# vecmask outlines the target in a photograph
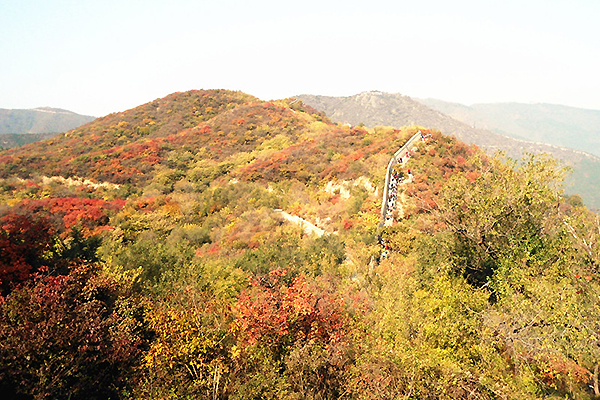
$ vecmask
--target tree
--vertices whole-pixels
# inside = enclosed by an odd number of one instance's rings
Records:
[[[133,376],[133,367],[137,364],[145,338],[145,330],[142,322],[143,308],[139,302],[124,294],[115,282],[99,274],[97,267],[89,265],[78,265],[73,267],[69,275],[37,277],[32,281],[15,290],[0,301],[0,379],[3,391],[15,396],[21,394],[39,398],[103,399],[115,397],[128,385],[127,380]]]
[[[300,394],[304,398],[329,398],[341,395],[345,382],[346,367],[352,362],[349,340],[350,321],[342,300],[326,282],[310,282],[302,275],[288,276],[287,271],[277,268],[267,275],[254,280],[251,289],[242,292],[239,299],[235,324],[238,339],[234,356],[238,368],[236,388],[253,389],[253,394],[245,392],[248,397],[281,396],[287,391]],[[265,366],[279,372],[279,376],[270,377],[262,372]],[[278,388],[269,387],[279,380]]]
[[[10,212],[0,217],[0,286],[2,293],[6,294],[10,289],[27,280],[31,275],[39,270],[42,266],[47,265],[47,257],[52,247],[53,241],[53,230],[50,226],[48,219],[40,216],[27,215]]]
[[[453,178],[443,190],[439,215],[448,226],[451,236],[451,271],[464,276],[472,286],[490,289],[490,307],[482,315],[486,334],[482,339],[505,357],[518,383],[532,394],[536,392],[588,398],[591,370],[597,383],[597,365],[599,359],[600,321],[597,317],[600,307],[597,267],[596,235],[592,220],[583,218],[582,208],[562,204],[559,190],[563,173],[552,160],[532,156],[520,163],[510,162],[504,166],[496,157],[473,182],[463,175]]]
[[[454,237],[454,264],[472,284],[481,286],[488,283],[505,259],[520,260],[525,263],[532,263],[543,254],[543,249],[551,245],[552,238],[549,234],[556,223],[556,212],[560,199],[557,190],[562,181],[563,173],[557,166],[556,162],[549,159],[538,159],[532,156],[519,166],[511,160],[505,165],[497,158],[491,160],[489,165],[481,164],[481,174],[474,182],[463,174],[455,175],[441,193],[440,217],[448,226]]]

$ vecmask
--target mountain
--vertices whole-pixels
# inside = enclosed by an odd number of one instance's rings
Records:
[[[307,95],[296,96],[302,101],[324,112],[333,120],[339,123],[362,124],[372,127],[380,125],[389,126],[419,125],[438,129],[445,134],[455,136],[465,142],[475,144],[492,153],[499,150],[504,151],[509,157],[520,158],[527,152],[550,154],[573,168],[572,174],[567,178],[566,189],[568,193],[581,195],[591,208],[600,208],[600,158],[587,152],[542,142],[523,140],[482,128],[472,121],[468,124],[427,106],[407,96],[376,91],[370,91],[347,97],[338,97]],[[460,105],[450,107],[457,115],[466,109]],[[463,115],[467,115],[466,110]]]
[[[59,135],[47,141],[33,143],[27,146],[0,153],[0,176],[17,173],[24,178],[36,172],[48,175],[79,176],[120,184],[148,181],[156,169],[168,165],[167,161],[174,153],[182,153],[180,146],[194,152],[205,152],[209,159],[222,160],[238,152],[256,147],[266,140],[272,139],[280,134],[296,138],[296,130],[307,130],[305,123],[314,121],[304,113],[298,115],[286,105],[262,102],[252,96],[238,92],[220,91],[191,91],[171,95],[121,113],[110,114],[78,128]]]
[[[53,137],[58,133],[37,133],[25,134],[0,134],[0,147],[5,149],[22,146],[31,143],[47,139]]]
[[[600,157],[600,111],[550,104],[493,103],[489,104],[474,104],[469,106],[432,99],[417,100],[417,101],[465,123],[523,140],[545,143],[585,151]]]
[[[600,262],[598,218],[576,196],[564,197],[559,191],[561,170],[551,159],[531,158],[522,163],[486,155],[481,149],[433,129],[415,126],[366,128],[333,123],[324,113],[294,98],[266,102],[244,93],[224,90],[198,90],[173,94],[99,119],[45,141],[0,151],[0,389],[5,398],[138,399],[158,398],[279,399],[498,399],[597,398],[600,315]],[[387,204],[384,227],[380,225],[382,204]],[[402,160],[392,159],[402,147]]]
[[[41,136],[29,136],[22,138],[18,138],[9,135],[22,134],[41,134],[45,135],[54,134],[67,131],[89,122],[95,119],[95,117],[81,115],[61,109],[44,107],[33,109],[0,109],[0,146],[6,148],[21,145],[36,140],[41,140]]]

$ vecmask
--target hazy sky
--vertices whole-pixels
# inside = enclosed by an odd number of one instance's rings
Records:
[[[152,0],[0,0],[0,108],[29,108],[48,106],[68,109],[83,114],[98,116],[125,110],[177,91],[220,88],[240,90],[265,100],[283,98],[305,93],[326,95],[347,96],[367,90],[379,90],[417,97],[430,97],[467,104],[486,102],[546,102],[600,110],[600,0],[431,0],[391,1],[369,0],[320,1]]]

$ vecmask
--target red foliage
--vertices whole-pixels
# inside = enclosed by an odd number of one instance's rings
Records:
[[[364,157],[365,155],[364,151],[362,150],[358,150],[350,155],[350,159],[353,161],[355,161]]]
[[[221,246],[217,243],[213,243],[215,244],[210,245],[208,249],[208,254],[217,254],[221,250]]]
[[[140,306],[134,302],[116,301],[120,296],[116,282],[100,276],[90,266],[75,266],[69,275],[38,277],[33,281],[8,295],[0,304],[0,377],[4,388],[29,395],[33,398],[110,398],[117,397],[118,388],[123,386],[125,374],[133,366],[140,351],[142,340],[137,327],[141,321]]]
[[[345,230],[347,230],[351,229],[354,225],[353,221],[346,219],[344,219],[343,222],[343,226]]]
[[[563,356],[559,354],[549,354],[547,355],[539,355],[536,357],[527,357],[532,361],[539,373],[542,381],[547,385],[562,391],[567,391],[570,384],[569,379],[578,384],[584,384],[590,381],[591,375],[590,371],[576,363],[575,361]]]
[[[53,245],[57,234],[64,239],[70,236],[73,228],[78,228],[80,234],[84,239],[98,234],[102,231],[108,229],[109,215],[113,212],[122,208],[125,202],[121,200],[109,202],[97,199],[65,198],[47,198],[49,199],[33,200],[27,199],[5,212],[0,218],[0,291],[6,292],[21,283],[28,280],[32,274],[38,271],[43,267],[55,267],[53,256]]]
[[[480,175],[477,171],[470,171],[466,173],[466,177],[472,182],[475,182]]]
[[[428,213],[437,208],[438,197],[443,186],[453,175],[464,173],[469,180],[474,181],[479,175],[471,160],[476,151],[476,147],[467,145],[450,137],[442,136],[439,132],[431,131],[432,138],[427,145],[426,151],[420,154],[417,164],[413,169],[414,173],[412,183],[408,183],[405,188],[408,195],[417,198],[416,207],[416,214]]]
[[[53,231],[47,218],[8,213],[0,218],[0,289],[4,292],[22,282],[26,280],[44,264],[44,253],[51,248]]]
[[[298,340],[311,340],[324,345],[332,344],[340,341],[345,337],[348,327],[348,318],[344,310],[343,302],[334,295],[313,284],[308,283],[304,276],[300,275],[288,282],[287,271],[280,269],[275,269],[266,276],[255,280],[252,284],[252,289],[242,292],[239,298],[236,323],[240,330],[242,344],[249,345],[259,343],[271,346],[280,346],[293,343]]]
[[[55,230],[59,233],[68,234],[67,231],[76,226],[81,227],[84,238],[96,234],[105,229],[109,221],[109,215],[113,212],[121,209],[126,203],[122,200],[106,201],[99,199],[86,199],[70,197],[68,198],[52,198],[36,200],[25,199],[15,207],[22,209],[33,214],[45,216],[48,218],[52,217]]]

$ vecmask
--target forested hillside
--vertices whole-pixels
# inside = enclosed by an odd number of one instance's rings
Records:
[[[522,158],[528,153],[549,154],[572,168],[572,173],[566,177],[565,189],[567,193],[581,195],[587,206],[600,210],[600,160],[596,153],[597,135],[593,134],[598,116],[598,112],[555,107],[554,111],[532,106],[511,107],[507,104],[504,110],[499,107],[472,106],[472,108],[456,104],[442,102],[435,100],[416,100],[399,94],[372,91],[346,97],[303,95],[297,97],[308,104],[324,112],[335,122],[372,127],[380,125],[398,127],[408,125],[419,125],[437,129],[447,135],[455,136],[461,141],[478,145],[490,154],[501,151],[513,158]],[[559,135],[561,140],[555,140]],[[578,132],[575,127],[581,128]]]
[[[78,127],[95,119],[95,117],[87,116],[60,109],[44,107],[33,109],[0,109],[0,148],[7,148],[19,146],[39,140],[45,139],[55,135]]]
[[[56,136],[57,132],[52,133],[42,133],[20,134],[0,134],[0,149],[6,149],[20,146],[42,140],[48,139]]]
[[[313,108],[293,99],[264,102],[240,92],[216,90],[176,93],[122,113],[113,114],[39,144],[0,152],[0,389],[6,398],[137,399],[157,398],[264,399],[498,399],[593,398],[600,395],[597,382],[600,351],[598,216],[585,209],[579,196],[561,197],[562,169],[549,159],[531,158],[519,163],[491,158],[476,148],[423,126],[365,128],[337,125]],[[391,226],[380,228],[381,197],[388,163],[393,154],[420,129],[423,136],[395,172],[403,177]],[[307,230],[300,220],[320,228]]]

